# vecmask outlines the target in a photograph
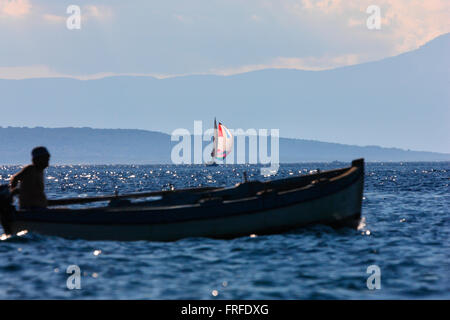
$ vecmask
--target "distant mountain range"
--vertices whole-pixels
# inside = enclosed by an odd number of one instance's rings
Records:
[[[450,121],[450,34],[444,34],[416,50],[379,61],[323,71],[307,71],[280,69],[264,70],[229,76],[198,75],[161,79],[149,77],[113,77],[86,81],[60,78],[17,80],[0,80],[0,126],[124,128],[137,128],[168,133],[177,128],[192,128],[194,119],[211,125],[215,116],[230,128],[280,129],[280,135],[286,137],[361,145],[376,145],[450,153],[449,125]],[[330,159],[337,158],[352,150],[365,150],[373,160],[441,159],[437,154],[423,154],[419,156],[392,149],[390,153],[374,147],[362,149],[333,144],[318,144],[304,140],[283,140],[283,145],[295,145],[299,151],[313,143],[321,152],[312,153],[314,149],[305,149],[305,154],[291,154],[286,150],[285,159],[290,161]],[[121,131],[91,131],[97,141],[85,141],[93,147],[89,156],[85,155],[79,160],[106,161],[101,151],[96,157],[96,144],[116,136],[127,144],[127,134],[136,139],[162,141],[168,136],[158,133],[125,130]],[[138,155],[115,155],[114,161],[134,160],[162,161],[150,150],[140,150]],[[69,158],[77,161],[77,153],[70,155],[72,146],[68,141],[64,150]],[[75,139],[67,130],[67,140]],[[99,151],[108,146],[101,145]],[[112,144],[118,148],[118,141]]]
[[[202,120],[209,124],[216,117],[231,128],[277,128],[284,137],[336,142],[360,145],[378,145],[450,153],[449,127],[450,119],[450,34],[446,34],[413,51],[379,61],[323,71],[309,71],[278,69],[257,71],[231,76],[198,75],[163,79],[148,77],[113,77],[94,80],[56,79],[0,80],[0,126],[126,128],[138,128],[169,133],[176,128],[190,128],[195,120]]]
[[[4,128],[0,127],[0,164],[24,164],[30,162],[30,152],[33,147],[40,145],[44,145],[48,147],[52,155],[52,164],[160,164],[171,163],[170,155],[172,148],[177,142],[172,142],[170,135],[158,132],[141,130],[114,129],[70,128],[24,128],[12,127]],[[280,138],[280,162],[312,162],[349,161],[363,156],[367,161],[450,161],[450,154],[401,150],[396,148],[383,148],[375,146],[368,146],[364,147],[306,140]]]

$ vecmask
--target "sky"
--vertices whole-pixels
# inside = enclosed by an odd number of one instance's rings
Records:
[[[275,68],[319,71],[379,60],[415,50],[439,36],[450,32],[450,0],[170,0],[166,1],[138,0],[0,0],[0,79],[17,79],[62,77],[88,80],[120,75],[144,75],[163,79],[184,75],[233,75],[251,71]],[[308,99],[312,93],[299,94],[298,99],[304,99],[302,107],[310,106],[302,116],[301,125],[291,117],[267,115],[254,119],[264,101],[252,105],[251,101],[261,97],[252,96],[247,104],[237,109],[245,126],[251,118],[257,126],[278,126],[281,136],[360,145],[369,144],[429,151],[448,152],[448,144],[442,143],[448,129],[448,97],[440,85],[446,81],[445,68],[440,69],[442,63],[432,58],[434,53],[423,58],[438,68],[439,78],[428,79],[420,88],[422,77],[416,81],[419,89],[405,93],[402,82],[395,83],[379,96],[391,94],[389,103],[382,102],[384,109],[373,103],[365,103],[364,112],[358,111],[362,118],[353,122],[351,128],[333,120],[333,87],[328,88],[329,101],[322,98],[323,112],[318,111],[319,102],[309,106]],[[88,126],[100,128],[136,128],[171,132],[173,126],[186,126],[185,122],[214,115],[190,111],[185,117],[178,115],[178,124],[172,114],[180,114],[180,110],[168,110],[170,103],[182,110],[187,102],[182,98],[176,103],[164,96],[158,105],[145,105],[157,97],[135,98],[152,90],[146,90],[121,98],[135,101],[137,110],[146,106],[153,114],[159,105],[167,104],[154,120],[138,119],[134,114],[126,115],[129,122],[122,118],[112,119],[104,115],[90,119],[84,116],[76,121],[76,108],[66,101],[58,112],[51,111],[35,115],[38,110],[54,110],[57,105],[50,104],[47,92],[39,99],[40,86],[33,86],[28,93],[18,97],[14,90],[5,92],[0,100],[1,126]],[[350,110],[355,103],[358,92],[349,90],[346,97],[339,93],[334,97]],[[95,104],[102,92],[88,92],[86,107],[101,110],[104,106]],[[325,114],[333,125],[320,130],[314,127],[314,117]],[[80,9],[80,28],[67,28],[75,23],[73,6]],[[192,101],[191,109],[207,98],[203,94]],[[110,101],[118,115],[122,110],[117,99]],[[235,114],[230,114],[228,120],[230,128],[236,125]],[[299,101],[291,97],[283,106],[289,108]],[[59,107],[58,92],[51,96]],[[320,85],[311,89],[320,91],[319,98],[323,96]],[[16,112],[1,112],[2,107]],[[417,63],[417,69],[429,64]],[[11,83],[0,89],[7,91]],[[287,78],[283,88],[290,85]],[[379,26],[376,18],[379,11]],[[284,95],[278,99],[289,99]]]
[[[0,0],[0,78],[13,79],[44,77],[72,77],[80,79],[93,79],[113,75],[149,75],[161,78],[191,74],[213,74],[228,75],[269,68],[289,68],[309,70],[321,70],[381,59],[415,49],[436,37],[450,31],[450,0],[394,0],[221,0],[176,0],[166,1],[132,0],[128,1],[110,0],[71,1],[59,0]],[[81,8],[81,20],[80,29],[68,29],[66,24],[70,14],[66,10],[71,4]],[[374,5],[380,7],[381,29],[369,29],[366,22],[373,12],[367,12],[368,7]]]

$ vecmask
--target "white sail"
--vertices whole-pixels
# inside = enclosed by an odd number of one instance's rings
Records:
[[[214,148],[213,152],[216,159],[225,159],[231,152],[233,148],[233,137],[229,129],[219,122],[219,124],[216,129],[215,127],[215,132],[214,136],[215,140]]]

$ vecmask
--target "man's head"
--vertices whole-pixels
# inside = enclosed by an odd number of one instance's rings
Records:
[[[46,148],[42,146],[33,149],[31,155],[32,153],[32,161],[35,166],[40,169],[43,169],[47,168],[49,164],[50,154]]]

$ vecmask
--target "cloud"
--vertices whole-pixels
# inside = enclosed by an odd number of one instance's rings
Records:
[[[110,18],[113,16],[113,12],[112,8],[105,6],[88,5],[80,8],[81,14],[81,19],[85,22],[89,20],[105,20]],[[70,15],[57,15],[49,13],[45,13],[41,15],[44,21],[50,23],[55,23],[57,24],[65,22]]]
[[[61,75],[56,72],[52,71],[49,67],[42,65],[34,65],[30,66],[6,67],[0,67],[0,79],[16,79],[35,78],[39,78],[58,77]]]
[[[82,6],[81,13],[82,19],[93,19],[102,20],[111,18],[113,15],[113,11],[111,7],[99,5],[88,5],[83,7]]]
[[[29,0],[0,0],[0,15],[2,15],[12,17],[23,17],[29,14],[32,6]]]
[[[230,74],[267,68],[290,68],[308,70],[322,70],[381,59],[415,49],[439,35],[450,32],[450,0],[250,0],[244,2],[237,0],[217,0],[209,5],[200,0],[150,3],[143,0],[136,0],[134,5],[117,1],[90,1],[81,6],[83,37],[78,37],[78,31],[68,33],[64,23],[68,16],[64,6],[51,0],[0,0],[0,31],[0,43],[9,43],[0,50],[0,62],[2,66],[45,65],[60,73],[76,77],[80,74],[93,75],[134,74],[156,75],[163,77],[184,74],[203,74],[208,73]],[[366,12],[367,7],[374,4],[381,7],[381,30],[369,30],[365,24],[369,16]],[[32,67],[29,74],[52,75],[51,71]],[[3,19],[7,16],[26,16],[26,19]],[[67,36],[58,38],[59,32],[67,32]],[[72,64],[66,63],[69,56]]]
[[[208,71],[195,73],[193,74],[204,75],[211,74],[227,76],[248,72],[266,69],[294,69],[314,71],[324,70],[342,66],[346,66],[355,64],[359,62],[359,57],[356,55],[343,55],[331,57],[327,56],[321,57],[309,57],[305,58],[287,57],[278,57],[266,64],[256,64],[233,67],[225,68],[213,68]],[[73,75],[56,72],[49,67],[44,65],[34,65],[32,66],[8,67],[0,67],[0,79],[12,79],[41,78],[72,78],[80,80],[91,80],[114,76],[148,76],[160,79],[189,75],[193,73],[170,74],[156,73],[122,73],[106,72],[83,75]]]
[[[341,0],[323,0],[319,1],[315,1],[313,7],[314,9],[319,10],[327,14],[334,12],[340,12],[345,8],[345,4],[342,3]],[[308,4],[309,7],[312,4]]]
[[[211,69],[209,73],[221,75],[230,75],[266,69],[293,69],[313,71],[318,71],[330,69],[338,67],[347,66],[359,63],[360,57],[354,54],[347,54],[349,55],[334,56],[312,57],[299,58],[295,57],[277,57],[270,62],[265,64],[259,64],[247,65],[231,68],[217,68]]]
[[[182,14],[176,14],[176,13],[172,15],[173,18],[179,22],[184,23],[192,23],[193,21],[193,19],[192,18]]]
[[[326,25],[332,22],[338,23],[354,28],[361,28],[361,31],[373,32],[366,29],[366,20],[369,16],[366,12],[367,7],[371,5],[376,5],[380,7],[381,11],[381,27],[383,31],[379,33],[388,41],[392,42],[392,55],[415,49],[436,37],[445,33],[450,32],[450,1],[446,0],[379,0],[375,1],[371,0],[321,0],[317,1],[311,0],[278,0],[283,6],[285,14],[296,15],[299,19],[303,19],[307,16],[313,17],[323,25]]]
[[[262,17],[256,14],[252,14],[250,18],[250,20],[251,20],[255,22],[260,22],[262,21]]]
[[[382,25],[390,28],[392,38],[396,39],[398,42],[395,46],[395,52],[401,53],[418,47],[438,36],[445,33],[450,32],[450,1],[446,0],[432,0],[422,1],[418,0],[400,1],[387,1],[382,1],[385,7],[384,14],[382,11]]]
[[[51,23],[64,23],[62,22],[66,21],[67,17],[50,14],[44,14],[43,17],[44,20]]]
[[[18,17],[23,17],[32,14],[31,8],[33,7],[30,0],[0,0],[0,16],[5,16],[17,18]],[[100,5],[86,5],[81,8],[81,13],[82,19],[88,20],[92,19],[101,20],[110,19],[113,15],[113,11],[111,7]],[[34,10],[34,15],[50,23],[60,23],[66,20],[68,16],[45,13],[45,6],[38,6]]]
[[[360,19],[350,18],[349,20],[348,18],[348,23],[347,23],[349,27],[357,27],[364,26],[366,22],[364,19]]]
[[[82,75],[74,75],[57,72],[53,70],[49,66],[43,65],[33,65],[29,66],[5,67],[0,67],[0,79],[15,80],[27,79],[34,78],[68,78],[82,80],[94,80],[114,76],[143,76],[152,77],[160,79],[186,75],[188,74],[177,74],[169,75],[171,74],[143,73],[122,73],[106,72]]]

